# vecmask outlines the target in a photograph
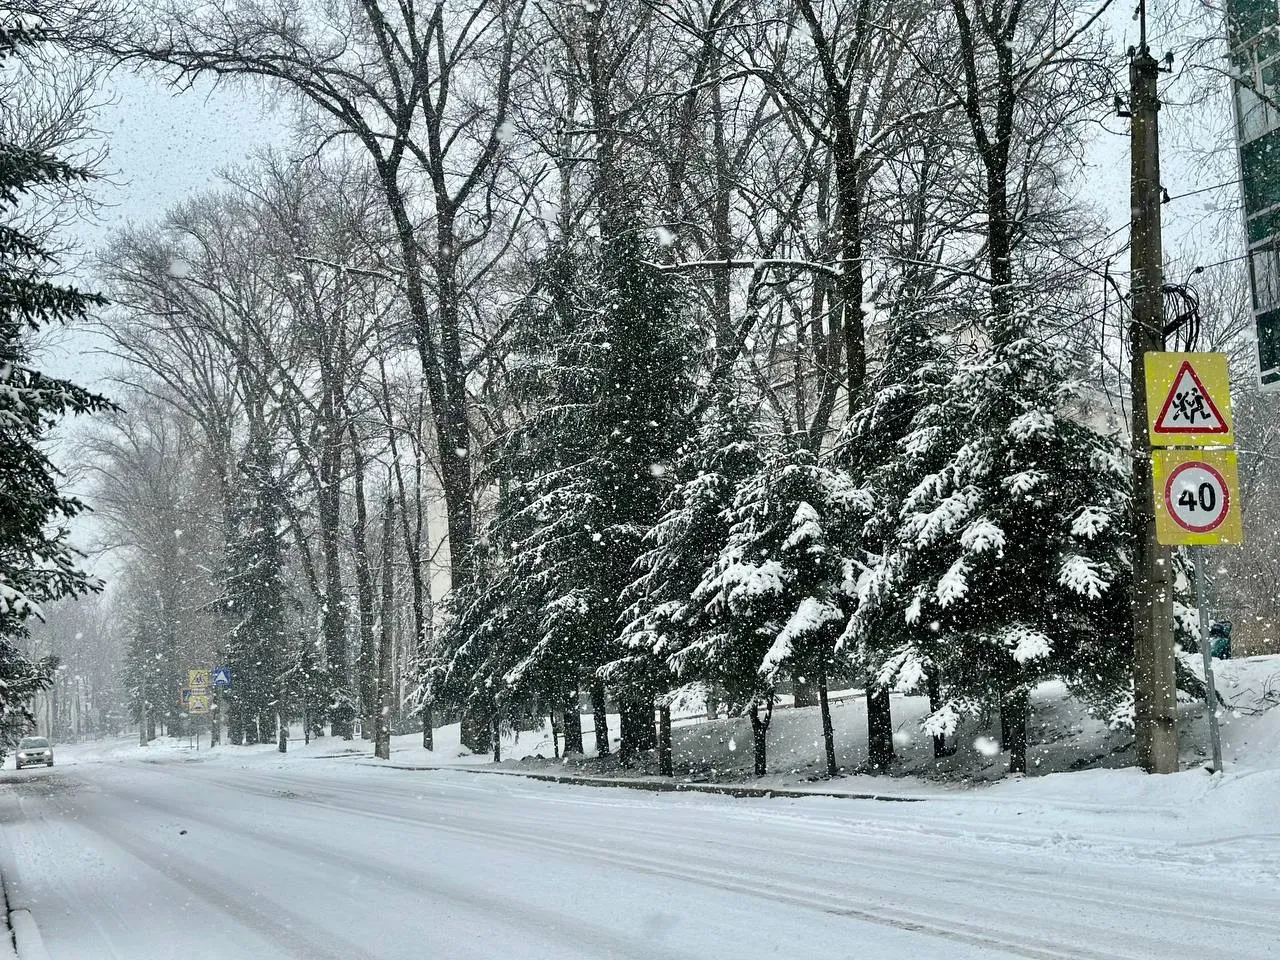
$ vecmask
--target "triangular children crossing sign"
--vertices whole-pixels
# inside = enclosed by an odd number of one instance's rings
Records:
[[[1204,433],[1220,435],[1228,432],[1228,426],[1190,361],[1184,361],[1180,366],[1169,391],[1156,418],[1154,429],[1157,433],[1188,434]]]
[[[1219,353],[1169,353],[1151,352],[1144,356],[1147,388],[1149,437],[1152,446],[1226,446],[1234,443],[1227,361],[1226,355]]]

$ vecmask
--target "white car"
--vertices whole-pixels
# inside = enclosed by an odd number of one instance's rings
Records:
[[[54,762],[53,749],[48,739],[40,737],[27,737],[20,741],[15,759],[16,768],[21,769],[26,766],[42,764],[48,766],[52,766]]]

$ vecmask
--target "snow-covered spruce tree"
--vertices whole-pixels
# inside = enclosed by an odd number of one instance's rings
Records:
[[[538,670],[520,674],[519,685],[505,682],[521,665],[538,643],[538,594],[529,592],[531,584],[514,579],[509,558],[487,538],[499,528],[495,518],[487,524],[485,533],[475,547],[476,572],[472,579],[448,597],[445,628],[441,635],[441,649],[424,672],[426,695],[434,702],[457,704],[463,714],[482,721],[491,733],[494,726],[508,725],[554,696],[552,692],[573,672],[572,665],[557,664],[554,657],[545,658]],[[497,517],[508,516],[509,498],[504,494],[497,505]],[[486,742],[486,749],[498,745]]]
[[[724,687],[732,705],[751,717],[755,772],[767,772],[767,736],[777,683],[784,674],[818,678],[827,767],[834,774],[836,763],[830,717],[826,702],[826,679],[837,663],[837,643],[848,617],[855,570],[843,547],[870,511],[871,499],[844,472],[827,467],[804,445],[802,437],[786,438],[753,476],[742,484],[726,514],[731,523],[727,541],[692,596],[713,620],[714,626],[675,657],[681,675],[693,672]]]
[[[899,480],[908,488],[892,530],[886,531],[884,552],[860,578],[861,603],[850,627],[854,636],[891,639],[895,619],[903,628],[880,668],[881,683],[915,688],[934,670],[941,677],[941,702],[924,723],[928,733],[952,733],[960,717],[999,706],[1012,772],[1025,771],[1030,690],[1040,681],[1058,676],[1094,702],[1123,696],[1129,647],[1128,614],[1130,569],[1125,544],[1129,505],[1128,461],[1122,446],[1077,419],[1081,390],[1041,325],[1016,295],[1008,298],[1009,309],[989,323],[987,342],[974,362],[962,362],[936,402],[922,409],[902,447],[907,454]]]
[[[131,719],[139,724],[141,745],[145,745],[155,738],[157,721],[166,702],[172,699],[171,688],[166,681],[162,654],[152,632],[145,627],[137,626],[128,641],[122,671],[123,683],[128,695]]]
[[[643,538],[658,518],[668,483],[663,479],[687,434],[695,335],[676,280],[651,265],[655,251],[643,231],[629,225],[603,238],[596,253],[598,266],[589,272],[578,269],[556,307],[557,330],[539,364],[543,396],[520,429],[532,461],[521,495],[528,497],[516,524],[529,533],[513,543],[509,561],[516,594],[526,598],[537,612],[536,638],[524,657],[501,680],[516,689],[529,679],[562,673],[565,690],[575,679],[596,680],[599,668],[618,659],[624,591],[632,580],[631,568],[643,549]],[[656,747],[651,677],[635,675],[613,681],[623,717],[624,753]]]
[[[893,536],[904,499],[914,484],[922,451],[911,442],[921,418],[931,416],[955,369],[955,344],[948,332],[966,312],[964,302],[914,295],[910,289],[887,315],[884,337],[865,393],[866,403],[846,422],[831,459],[869,492],[874,506],[870,518],[848,546],[865,568],[875,568],[885,549],[885,538]],[[895,756],[888,687],[879,684],[880,666],[901,641],[903,632],[918,628],[905,624],[891,600],[876,595],[877,578],[862,578],[861,615],[850,620],[850,629],[841,641],[867,679],[869,768],[874,771],[885,770]],[[941,706],[937,664],[928,664],[922,679],[934,710]],[[941,753],[946,747],[935,737],[935,751]],[[880,710],[872,709],[877,698]]]
[[[328,692],[332,686],[332,680],[322,662],[323,642],[321,638],[311,634],[305,629],[300,629],[290,651],[291,666],[284,671],[282,689],[286,702],[294,705],[302,720],[305,740],[323,737],[325,720],[328,703]]]
[[[696,642],[708,625],[692,595],[726,543],[732,523],[728,512],[743,482],[762,468],[761,425],[752,408],[723,390],[717,397],[704,422],[671,467],[675,485],[664,502],[664,514],[644,537],[644,549],[633,569],[634,580],[626,591],[621,657],[603,669],[607,677],[649,676],[654,684],[673,688],[660,702],[660,759],[663,774],[671,774],[669,735],[670,701],[697,686],[708,697],[715,679],[680,674],[675,666],[682,661],[682,651]]]
[[[266,743],[275,736],[277,712],[287,724],[281,678],[286,644],[283,571],[283,492],[276,477],[270,442],[257,431],[253,431],[239,467],[239,503],[231,515],[231,534],[226,545],[225,606],[231,625],[227,653],[234,681],[228,696],[230,710],[229,737],[233,743]]]
[[[533,573],[516,571],[515,559],[539,527],[538,513],[530,508],[542,479],[584,457],[583,437],[575,436],[572,422],[554,415],[590,403],[598,389],[591,377],[569,375],[579,368],[569,350],[580,323],[578,312],[593,281],[592,259],[585,249],[563,242],[552,247],[534,270],[534,291],[517,306],[512,322],[512,390],[525,415],[524,421],[493,444],[485,457],[491,468],[479,479],[498,493],[474,551],[475,576],[450,595],[438,652],[425,679],[433,700],[458,705],[466,716],[480,717],[487,732],[494,717],[521,713],[532,701],[551,702],[576,709],[579,688],[588,670],[577,655],[588,640],[571,633],[550,634],[543,627],[547,583],[532,560]]]
[[[87,173],[54,157],[25,149],[16,144],[0,142],[0,729],[4,745],[30,721],[29,702],[33,694],[49,685],[49,678],[20,654],[14,642],[24,634],[27,620],[39,614],[40,605],[64,597],[82,595],[96,586],[77,566],[78,554],[69,546],[66,522],[84,509],[82,503],[59,490],[60,475],[41,446],[56,420],[69,413],[86,413],[107,408],[107,401],[67,381],[46,376],[32,366],[27,343],[33,333],[51,325],[79,320],[102,298],[50,280],[58,271],[57,259],[29,232],[24,232],[19,206],[23,196],[86,179]],[[0,67],[20,50],[41,40],[39,33],[11,23],[0,23]]]

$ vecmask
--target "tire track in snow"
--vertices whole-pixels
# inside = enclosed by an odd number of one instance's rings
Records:
[[[1076,945],[1065,946],[1043,937],[1013,932],[1032,922],[1025,913],[998,914],[989,901],[982,901],[983,921],[979,923],[891,905],[884,899],[901,891],[879,890],[880,898],[834,897],[823,890],[770,875],[765,883],[725,877],[725,863],[701,858],[701,866],[672,863],[669,855],[656,857],[621,849],[603,849],[594,845],[515,828],[501,821],[474,827],[400,813],[390,813],[335,801],[332,795],[326,799],[298,796],[286,801],[326,809],[339,808],[365,817],[463,836],[497,847],[513,843],[536,852],[555,851],[570,858],[587,859],[615,869],[623,868],[855,920],[990,949],[1033,960],[1146,960],[1176,956],[1177,944],[1130,933],[1114,949],[1102,950],[1079,945],[1102,932],[1082,925],[1075,932]],[[251,774],[227,784],[212,776],[210,781],[234,790],[280,799],[277,791],[254,782],[259,779]],[[1248,956],[1233,948],[1225,952],[1208,945],[1197,948],[1196,956],[1238,960]],[[667,837],[665,847],[677,850],[678,838]],[[998,933],[989,928],[998,918],[1006,928]],[[926,882],[937,879],[937,875],[912,874]],[[691,851],[680,849],[681,860],[688,861]],[[350,790],[374,798],[376,791]],[[869,861],[868,868],[873,870],[885,864]],[[972,905],[960,905],[960,909],[972,912]],[[1272,956],[1269,951],[1256,955],[1261,958]],[[173,773],[185,778],[189,770]]]
[[[994,894],[1039,894],[1058,903],[1067,902],[1086,908],[1100,908],[1129,916],[1137,913],[1174,922],[1186,920],[1186,911],[1160,902],[1169,895],[1169,887],[1128,883],[1123,890],[1110,890],[1106,896],[1089,894],[1080,882],[1070,888],[1020,872],[1015,880],[992,875],[991,864],[931,848],[921,853],[928,861],[914,866],[901,863],[901,840],[907,831],[898,825],[883,831],[879,822],[866,821],[844,824],[802,816],[792,817],[772,813],[765,817],[735,808],[734,801],[699,808],[759,827],[763,819],[785,846],[787,862],[771,865],[772,877],[790,870],[790,860],[801,859],[820,868],[836,865],[857,869],[870,876],[890,874],[910,880],[961,882],[983,887]],[[713,843],[719,853],[732,851],[742,859],[734,865],[744,870],[755,870],[761,857],[758,845],[730,834],[700,830],[700,825],[674,821],[658,827],[645,827],[634,818],[627,821],[627,840],[649,839],[662,849],[680,848],[687,857],[690,843]],[[391,797],[378,785],[322,782],[334,800],[340,795],[413,807],[405,815],[409,821],[430,825],[438,822],[425,816],[440,813],[429,804],[447,800],[456,812],[473,817],[476,804],[471,799],[454,801],[446,791],[430,791],[430,798]],[[1199,911],[1198,918],[1217,929],[1228,928],[1262,935],[1280,944],[1280,926],[1275,919],[1275,907],[1250,909],[1238,904],[1236,915]],[[219,777],[213,782],[260,793],[262,780],[297,786],[300,778],[277,775],[241,774],[226,782]],[[839,843],[855,840],[873,844],[881,854],[828,849],[804,833],[819,834]],[[961,839],[971,843],[986,835],[969,831],[932,831],[922,827],[907,835],[924,833],[936,839]],[[564,828],[564,818],[551,814],[535,817],[522,813],[522,822],[552,830]],[[514,789],[511,795],[536,800],[563,802],[563,796]],[[624,805],[631,810],[655,811],[654,804],[631,800]],[[615,810],[617,805],[588,798],[585,806]],[[1042,877],[1054,870],[1053,863],[1036,866]],[[1102,887],[1114,878],[1100,873],[1095,880]],[[1054,858],[1071,864],[1072,858],[1054,850]],[[856,832],[849,827],[874,829],[874,835]],[[184,777],[194,772],[185,768],[173,774]],[[880,889],[882,895],[893,896],[895,889]],[[802,884],[806,874],[789,878]],[[1039,844],[1031,844],[1028,851],[1038,852]],[[784,831],[793,824],[804,829]]]

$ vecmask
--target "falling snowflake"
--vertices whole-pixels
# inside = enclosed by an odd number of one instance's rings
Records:
[[[973,743],[974,748],[983,756],[989,758],[997,756],[1001,751],[1001,746],[996,740],[989,736],[984,735],[976,738]]]

